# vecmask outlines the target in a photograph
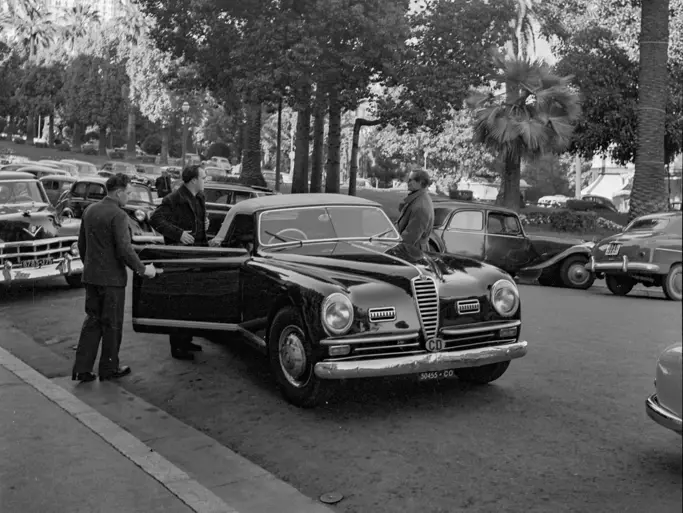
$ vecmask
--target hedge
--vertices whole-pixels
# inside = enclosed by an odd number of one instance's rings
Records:
[[[559,210],[547,212],[530,212],[519,215],[523,225],[549,226],[553,231],[562,232],[594,232],[603,229],[619,232],[623,230],[623,226],[608,219],[606,219],[593,212],[587,212]]]

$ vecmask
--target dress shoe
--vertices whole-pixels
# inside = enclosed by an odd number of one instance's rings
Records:
[[[131,368],[128,366],[121,366],[116,370],[105,375],[100,374],[100,381],[102,381],[120,378],[127,375],[131,373]]]
[[[204,349],[198,344],[196,344],[192,342],[188,342],[185,347],[184,349],[187,351],[201,351]]]
[[[94,373],[90,372],[84,372],[82,373],[73,373],[72,376],[72,380],[74,381],[85,382],[89,382],[94,381],[97,377]]]
[[[178,349],[176,350],[172,350],[171,353],[172,357],[179,360],[185,360],[189,361],[194,360],[194,354],[187,350],[182,349]]]

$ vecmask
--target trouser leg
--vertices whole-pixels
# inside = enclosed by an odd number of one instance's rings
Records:
[[[106,287],[104,290],[104,296],[101,320],[102,320],[102,351],[99,364],[99,371],[100,375],[106,375],[116,371],[119,367],[119,353],[122,337],[125,297],[125,287]]]
[[[83,323],[78,343],[73,371],[75,373],[81,373],[92,372],[97,355],[101,338],[102,339],[101,316],[103,301],[102,288],[94,285],[85,284],[85,309],[86,317]]]

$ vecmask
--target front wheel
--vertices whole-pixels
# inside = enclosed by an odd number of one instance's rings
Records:
[[[331,394],[331,388],[332,384],[318,378],[314,372],[314,357],[311,343],[306,334],[305,327],[298,312],[293,307],[287,307],[277,313],[270,328],[268,342],[269,362],[283,396],[291,403],[302,408],[312,408],[327,400]]]
[[[633,279],[628,276],[624,276],[612,275],[608,274],[605,278],[606,283],[607,287],[614,295],[621,296],[625,296],[632,290],[636,283]]]
[[[585,290],[591,287],[595,280],[595,275],[585,267],[589,259],[581,255],[575,255],[565,259],[560,268],[560,278],[565,287],[569,288]]]
[[[675,301],[681,301],[683,296],[682,289],[682,264],[678,263],[673,265],[662,283],[662,288],[665,295],[668,299]]]
[[[510,360],[502,362],[476,367],[457,369],[456,374],[460,380],[471,383],[483,385],[494,381],[500,378],[505,373],[509,366]]]
[[[82,274],[75,274],[73,275],[67,275],[66,274],[65,279],[70,288],[81,288],[83,285],[82,278]]]

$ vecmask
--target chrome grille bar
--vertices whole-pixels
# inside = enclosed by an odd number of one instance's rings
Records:
[[[437,335],[439,320],[439,301],[437,289],[435,281],[431,278],[423,276],[412,279],[413,291],[424,335],[427,340],[433,338]]]
[[[373,308],[368,311],[369,319],[372,322],[386,322],[390,321],[395,320],[396,314],[394,307],[383,307],[379,308]]]

